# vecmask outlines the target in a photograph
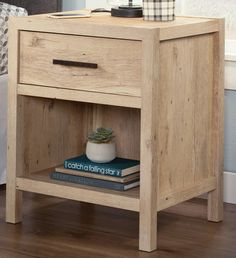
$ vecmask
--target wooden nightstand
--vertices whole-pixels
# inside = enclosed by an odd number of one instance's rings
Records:
[[[7,209],[6,222],[16,223],[21,221],[22,191],[27,191],[140,212],[139,250],[151,251],[157,248],[157,212],[166,208],[204,193],[208,192],[208,220],[217,222],[222,220],[223,212],[222,189],[223,154],[223,112],[224,20],[214,19],[187,17],[177,17],[176,21],[167,23],[145,22],[141,19],[127,19],[113,18],[108,15],[96,15],[91,18],[64,20],[55,20],[42,15],[22,18],[12,18],[10,22],[9,69],[8,156]],[[121,192],[54,181],[49,178],[49,173],[55,166],[63,163],[64,159],[82,154],[87,133],[100,125],[114,128],[117,140],[118,156],[141,160],[141,187]]]

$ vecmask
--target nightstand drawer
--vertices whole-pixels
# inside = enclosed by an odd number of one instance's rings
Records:
[[[19,82],[25,84],[39,85],[51,87],[56,87],[82,90],[125,95],[140,96],[141,86],[141,51],[142,47],[140,41],[135,41],[114,39],[91,37],[56,34],[21,31],[20,34],[20,65]]]

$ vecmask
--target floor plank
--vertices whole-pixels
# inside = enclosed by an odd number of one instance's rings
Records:
[[[236,235],[236,205],[225,204],[225,220],[221,223],[212,223],[206,221],[206,200],[195,199],[190,202],[186,202],[158,213],[158,251],[147,253],[137,251],[138,245],[138,213],[89,204],[80,203],[46,196],[24,193],[24,212],[23,223],[15,225],[8,224],[4,222],[5,206],[5,188],[0,188],[0,258],[118,258],[219,258],[236,258],[236,247],[235,243]]]

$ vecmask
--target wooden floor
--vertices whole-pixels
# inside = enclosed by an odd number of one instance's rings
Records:
[[[137,213],[88,204],[81,203],[27,193],[24,197],[24,216],[23,223],[16,225],[7,224],[4,222],[5,204],[5,189],[0,189],[0,258],[28,258],[32,257],[53,258],[125,258],[171,258],[189,258],[193,257],[200,258],[236,258],[236,205],[225,204],[225,219],[223,223],[211,223],[206,221],[206,201],[197,199],[182,204],[162,212],[158,213],[158,244],[159,250],[152,253],[146,253],[137,251],[138,247],[138,227],[139,221]]]

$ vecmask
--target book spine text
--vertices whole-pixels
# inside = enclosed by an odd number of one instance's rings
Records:
[[[122,176],[121,170],[117,169],[115,169],[104,167],[98,165],[86,164],[69,161],[65,161],[64,164],[64,168],[69,169],[77,170],[94,173],[98,174],[111,176],[120,177]]]

